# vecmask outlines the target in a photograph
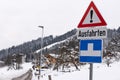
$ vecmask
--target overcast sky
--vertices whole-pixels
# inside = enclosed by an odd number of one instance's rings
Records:
[[[41,29],[37,27],[40,25],[44,26],[44,36],[53,35],[55,36],[63,34],[72,29],[76,28],[88,6],[90,4],[91,0],[0,0],[0,49],[6,48],[10,47],[14,45],[18,45],[31,40],[36,39],[39,37],[41,37]],[[107,28],[115,28],[117,29],[120,25],[120,19],[119,21],[120,15],[120,0],[93,0],[95,4],[101,13],[108,25],[107,24]]]

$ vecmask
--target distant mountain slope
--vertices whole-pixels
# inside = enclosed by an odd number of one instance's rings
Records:
[[[13,55],[11,54],[15,54],[22,53],[27,55],[27,57],[30,57],[29,53],[31,53],[41,48],[41,38],[38,38],[38,39],[26,42],[17,46],[13,46],[7,49],[2,49],[0,52],[0,59],[2,59],[6,57],[7,57],[8,54]],[[43,42],[44,40],[43,45],[43,46],[47,46],[56,42],[58,42],[66,39],[70,37],[71,36],[75,35],[77,31],[78,30],[74,29],[66,33],[59,36],[53,37],[52,35],[45,37],[44,36]]]
[[[11,54],[16,54],[21,53],[26,54],[28,58],[30,57],[30,53],[36,52],[35,51],[40,49],[41,47],[41,38],[38,38],[38,39],[26,42],[17,46],[13,46],[7,49],[4,49],[0,50],[0,60],[2,60],[6,57],[7,57],[8,54],[13,55]],[[44,45],[42,46],[47,46],[54,43],[59,42],[71,37],[71,36],[76,35],[77,29],[72,29],[74,30],[69,31],[64,34],[54,37],[51,35],[43,38],[45,39],[43,39],[44,43],[43,42]],[[115,29],[108,29],[108,40],[107,38],[105,42],[107,42],[108,43],[111,39],[112,38],[120,34],[120,26],[117,30]]]

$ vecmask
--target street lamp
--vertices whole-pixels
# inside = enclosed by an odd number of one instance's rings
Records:
[[[39,70],[39,77],[41,74],[41,69],[40,71],[41,65],[41,61],[42,57],[41,59],[42,55],[43,45],[43,36],[44,30],[44,26],[37,26],[42,29],[42,33],[41,42],[41,53],[39,55],[39,67],[40,65]]]

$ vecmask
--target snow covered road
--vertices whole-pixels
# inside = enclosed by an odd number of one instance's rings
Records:
[[[32,78],[32,70],[31,69],[29,70],[24,74],[16,78],[11,79],[13,80],[31,80]]]

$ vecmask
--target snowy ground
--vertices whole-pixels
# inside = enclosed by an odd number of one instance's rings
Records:
[[[94,68],[93,69],[93,80],[120,80],[120,75],[119,77],[120,73],[120,62],[116,62],[112,64],[111,67],[108,67],[104,64],[93,64]],[[80,68],[82,69],[79,71],[73,71],[65,73],[64,72],[50,71],[47,72],[46,70],[46,73],[48,73],[41,78],[43,80],[48,80],[48,75],[51,75],[52,79],[53,80],[82,80],[80,79],[85,80],[89,80],[89,64]],[[33,80],[37,80],[37,78],[33,77]],[[45,72],[45,71],[44,70],[43,75]]]
[[[66,73],[58,71],[57,73],[57,71],[53,71],[49,69],[50,70],[43,70],[41,71],[42,75],[41,80],[48,80],[48,75],[51,75],[52,79],[53,80],[82,80],[80,79],[85,80],[89,80],[89,63],[88,65],[82,66],[80,69],[80,71],[75,71],[75,69],[71,70],[71,72],[66,72]],[[111,67],[107,67],[106,65],[102,63],[103,64],[93,64],[94,68],[93,69],[93,80],[120,80],[120,62],[116,62],[112,64],[111,63]],[[0,68],[0,80],[11,80],[13,78],[21,75],[28,71],[31,67],[32,66],[31,63],[25,63],[21,66],[23,66],[23,69],[19,70],[12,70],[14,69],[7,71],[7,68],[9,67]],[[35,78],[34,72],[33,70],[33,79],[31,80],[38,80],[36,76]]]
[[[29,63],[25,63],[22,65],[23,69],[17,70],[12,69],[8,70],[7,71],[8,67],[6,67],[0,68],[0,80],[11,80],[11,79],[19,76],[25,73],[31,68],[31,64]]]

